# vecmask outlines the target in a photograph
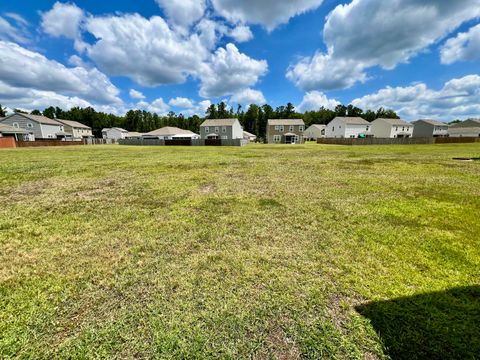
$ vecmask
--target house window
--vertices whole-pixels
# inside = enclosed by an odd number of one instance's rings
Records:
[[[27,123],[27,127],[29,128],[33,128],[33,124],[31,123]]]
[[[19,128],[19,124],[17,123],[13,123],[13,127],[18,128]]]
[[[332,132],[335,131],[335,127],[333,125],[332,128]]]
[[[273,142],[275,143],[279,143],[281,140],[281,136],[279,135],[274,135],[273,138]]]
[[[289,131],[292,132],[294,131],[294,126],[292,125],[289,126]]]
[[[219,133],[219,127],[215,127],[215,133]]]
[[[302,132],[304,131],[304,126],[300,125],[299,127],[299,131]]]
[[[209,127],[205,127],[205,133],[209,133]]]
[[[222,128],[222,133],[226,133],[227,131],[227,129],[224,125]]]
[[[223,140],[227,140],[228,138],[228,136],[221,136],[222,141]]]
[[[369,128],[371,127],[367,126],[366,127],[366,131],[369,131]]]
[[[398,126],[396,126],[395,129],[395,131],[398,131]]]
[[[282,125],[279,126],[279,131],[282,132],[284,132],[284,126]]]

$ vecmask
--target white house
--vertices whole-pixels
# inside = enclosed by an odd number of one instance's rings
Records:
[[[124,129],[115,127],[111,128],[106,128],[102,129],[102,135],[103,139],[107,139],[116,140],[125,139],[128,135],[128,131]]]
[[[24,129],[33,134],[35,139],[51,139],[64,138],[67,134],[64,133],[64,125],[55,120],[43,116],[20,113],[16,113],[4,118],[1,122],[4,124],[12,126],[18,129]]]
[[[359,138],[371,136],[371,124],[367,121],[359,117],[336,117],[326,126],[325,131],[325,137],[330,138]]]
[[[450,137],[480,137],[480,119],[470,119],[465,121],[451,125],[449,129],[449,133]]]
[[[317,124],[313,124],[308,128],[304,131],[304,138],[307,139],[311,140],[315,140],[319,138],[324,138],[325,136],[326,125]]]
[[[371,123],[371,131],[374,137],[379,138],[409,138],[413,136],[413,131],[414,125],[405,121],[401,119],[392,119],[378,118]]]
[[[185,130],[177,127],[164,127],[159,129],[158,129],[142,135],[143,139],[152,139],[171,140],[175,139],[179,140],[186,139],[199,139],[200,137],[199,135],[189,130]]]
[[[222,139],[226,140],[239,139],[243,139],[243,129],[238,119],[233,118],[229,119],[208,119],[203,122],[200,126],[200,133],[201,139]]]

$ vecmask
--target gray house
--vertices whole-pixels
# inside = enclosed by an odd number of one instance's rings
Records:
[[[243,129],[238,119],[208,119],[203,122],[200,126],[200,135],[201,139],[221,139],[226,140],[239,139],[243,139]]]
[[[76,121],[57,119],[55,120],[57,121],[64,125],[64,131],[69,134],[75,139],[93,138],[92,129],[88,126],[83,124]]]
[[[413,137],[424,137],[422,138],[429,137],[447,137],[449,134],[449,125],[445,123],[438,121],[427,119],[422,119],[411,123],[414,124]]]
[[[304,142],[304,135],[305,125],[303,119],[271,119],[267,121],[266,138],[268,144],[275,144],[279,143],[286,144],[300,144]]]
[[[68,135],[64,131],[64,125],[57,121],[44,116],[19,113],[16,113],[4,118],[1,122],[19,129],[24,129],[33,132],[35,139],[51,139],[64,138]]]
[[[451,125],[449,129],[449,135],[452,137],[480,137],[480,119],[470,119],[465,121]]]
[[[18,140],[25,141],[34,141],[35,139],[32,130],[27,130],[19,128],[14,127],[9,125],[0,123],[0,137],[14,137],[18,142]]]

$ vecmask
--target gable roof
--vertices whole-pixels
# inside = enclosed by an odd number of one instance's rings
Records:
[[[200,126],[233,126],[237,121],[238,123],[238,119],[234,118],[229,118],[231,119],[208,119],[203,122]]]
[[[393,126],[408,126],[412,124],[400,119],[382,118],[381,118],[379,118],[373,121],[383,121]]]
[[[51,119],[47,117],[39,115],[35,115],[20,113],[15,113],[11,115],[6,117],[5,119],[16,115],[21,116],[38,123],[48,125],[55,125],[62,126],[63,124],[53,119]]]
[[[243,136],[254,137],[256,137],[256,135],[248,132],[247,131],[243,131]]]
[[[59,122],[63,124],[71,127],[74,128],[91,129],[90,127],[79,122],[70,120],[56,119]]]
[[[303,120],[301,119],[269,119],[268,121],[268,125],[270,126],[285,125],[283,126],[296,125],[305,125]]]
[[[33,131],[25,130],[27,129],[18,128],[5,124],[0,123],[0,133],[8,133],[13,134],[11,133],[24,134],[33,133]]]
[[[111,130],[116,130],[124,133],[128,133],[128,131],[122,128],[117,127],[114,127],[110,128],[106,128],[102,129],[102,132],[105,132]]]
[[[312,124],[307,130],[311,128],[315,128],[319,130],[322,130],[326,128],[326,125],[320,124]]]
[[[187,135],[198,135],[193,132],[189,130],[179,129],[181,128],[175,127],[165,127],[158,129],[145,134],[143,135],[150,136],[171,136],[184,134]]]
[[[420,119],[411,123],[414,124],[415,124],[420,122],[428,124],[434,126],[449,126],[448,124],[443,122],[430,119]]]
[[[331,121],[333,121],[338,119],[339,120],[343,121],[345,124],[350,125],[366,125],[370,124],[369,122],[362,118],[358,117],[336,117],[336,118]]]
[[[450,126],[452,128],[465,128],[476,127],[480,127],[480,119],[469,119],[459,123],[457,123]]]

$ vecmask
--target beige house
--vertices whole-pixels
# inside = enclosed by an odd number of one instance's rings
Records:
[[[270,119],[267,124],[266,135],[266,142],[269,144],[302,144],[304,141],[304,135],[305,125],[303,119]]]
[[[243,136],[244,140],[247,140],[248,142],[252,142],[256,141],[257,137],[257,136],[253,134],[246,131],[243,131]]]
[[[325,138],[325,135],[326,125],[318,124],[314,124],[305,130],[304,135],[304,139],[309,140],[315,140],[319,138]]]
[[[375,138],[409,138],[413,136],[414,125],[405,121],[401,119],[394,119],[378,118],[371,123],[371,132]]]
[[[88,126],[83,124],[76,121],[59,119],[55,119],[64,125],[64,132],[70,134],[74,139],[78,139],[91,138],[93,137],[92,129]]]
[[[480,119],[470,119],[459,123],[454,124],[449,127],[449,133],[450,137],[480,137]]]
[[[152,139],[171,140],[175,139],[179,140],[186,139],[197,139],[201,137],[199,135],[189,130],[185,130],[177,127],[165,127],[158,129],[142,135],[143,139]]]

